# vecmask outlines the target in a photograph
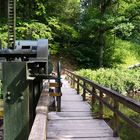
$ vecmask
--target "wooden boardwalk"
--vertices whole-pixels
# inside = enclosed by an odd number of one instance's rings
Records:
[[[62,111],[60,112],[50,112],[48,115],[49,118],[47,132],[47,140],[120,140],[119,138],[115,138],[113,137],[113,133],[109,126],[108,126],[104,120],[95,119],[93,118],[91,113],[89,104],[86,102],[82,101],[82,97],[79,95],[77,95],[76,91],[70,87],[66,80],[62,80],[63,84],[62,91]]]

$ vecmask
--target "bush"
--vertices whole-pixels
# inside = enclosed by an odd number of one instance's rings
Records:
[[[42,38],[46,38],[49,40],[49,44],[50,48],[52,54],[56,54],[60,52],[60,48],[70,47],[71,42],[77,40],[78,36],[78,32],[71,26],[67,24],[61,22],[58,18],[54,17],[52,17],[47,20],[46,24],[44,23],[40,23],[39,21],[33,20],[27,21],[25,22],[20,19],[17,20],[16,31],[16,39],[19,40],[36,40]],[[8,29],[5,21],[5,24],[3,23],[0,24],[0,39],[2,42],[2,46],[5,47],[6,47],[8,35]]]
[[[104,66],[109,67],[123,67],[127,68],[129,66],[140,62],[140,45],[136,43],[130,42],[132,41],[127,41],[116,38],[113,42],[113,38],[109,36],[106,39],[106,46],[104,54]]]
[[[98,66],[98,62],[97,58],[96,49],[94,46],[87,47],[83,45],[80,45],[76,47],[71,47],[69,51],[69,53],[73,58],[75,62],[79,68],[91,68],[96,67]]]
[[[6,44],[8,36],[7,30],[8,32],[8,28],[6,24],[4,23],[6,22],[0,22],[0,42],[1,42],[3,47],[6,47],[7,42]]]
[[[92,80],[97,83],[116,91],[121,93],[125,95],[131,91],[133,91],[137,90],[140,86],[140,80],[139,69],[132,70],[130,69],[120,69],[118,68],[108,69],[100,68],[102,69],[95,70],[87,69],[83,69],[76,72],[77,74],[82,76],[88,79]]]

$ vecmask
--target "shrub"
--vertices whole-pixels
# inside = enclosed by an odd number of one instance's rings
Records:
[[[95,70],[87,69],[83,69],[76,72],[77,74],[82,76],[88,79],[92,80],[96,83],[101,84],[101,85],[109,88],[116,91],[121,93],[125,95],[131,91],[133,91],[137,90],[140,86],[140,80],[139,69],[132,70],[130,69],[121,69],[117,68],[109,69],[100,68],[102,69]]]
[[[136,43],[129,41],[127,41],[117,38],[113,41],[113,38],[109,36],[106,39],[106,46],[104,54],[104,66],[109,67],[125,67],[125,68],[129,66],[140,62],[140,45]]]

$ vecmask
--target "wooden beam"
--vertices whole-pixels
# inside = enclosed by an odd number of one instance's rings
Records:
[[[50,96],[55,96],[58,97],[63,95],[59,93],[58,93],[49,93]]]

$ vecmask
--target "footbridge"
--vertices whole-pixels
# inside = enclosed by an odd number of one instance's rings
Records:
[[[36,110],[38,115],[40,113],[45,116],[45,122],[41,117],[36,120],[36,118],[30,134],[29,140],[39,140],[37,139],[44,140],[44,139],[51,140],[120,140],[119,135],[119,120],[122,119],[135,129],[136,131],[140,132],[140,125],[136,122],[121,112],[119,108],[120,105],[124,105],[125,107],[130,109],[139,114],[140,112],[140,103],[137,102],[116,92],[97,84],[89,80],[75,74],[69,70],[65,70],[65,76],[61,80],[62,84],[61,93],[62,91],[61,102],[61,112],[53,111],[48,111],[48,105],[50,101],[48,99],[48,104],[45,105],[47,109],[45,113],[41,113],[41,111],[38,111],[38,106]],[[108,107],[113,113],[113,124],[111,128],[104,119],[104,107]],[[93,113],[93,110],[96,102],[98,102],[98,115]],[[104,99],[107,95],[111,99],[111,103]],[[51,85],[56,85],[52,81]],[[47,94],[47,99],[49,96]]]

